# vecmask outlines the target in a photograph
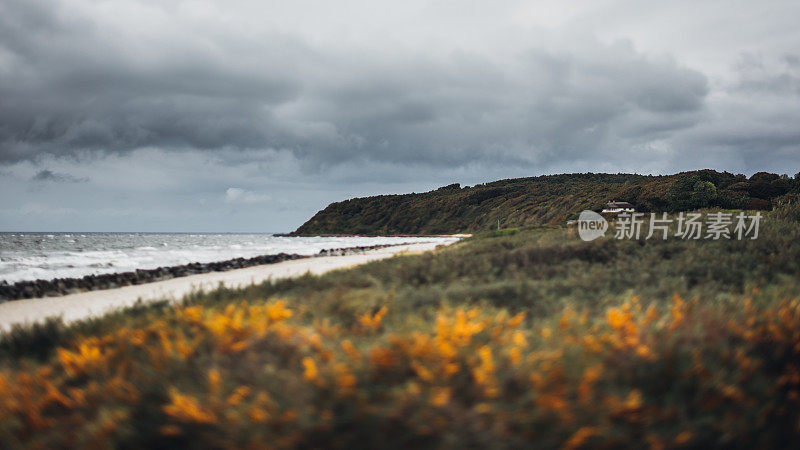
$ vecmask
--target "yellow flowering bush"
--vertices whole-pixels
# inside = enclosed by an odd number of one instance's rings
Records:
[[[577,243],[538,231],[479,241],[471,247],[389,261],[355,271],[194,296],[181,306],[155,306],[88,323],[0,342],[0,444],[0,448],[298,448],[338,447],[671,448],[786,448],[800,442],[800,293],[797,289],[798,264],[793,244],[800,234],[773,234],[765,227],[765,241],[757,243],[704,244],[726,270],[709,269],[701,280],[695,244],[656,243],[639,248],[638,243]],[[754,261],[747,270],[763,278],[777,267],[783,272],[758,289],[731,281],[744,247]],[[666,259],[681,259],[660,268],[661,279],[640,267]],[[51,349],[37,358],[26,354],[34,344]]]
[[[668,307],[644,306],[634,297],[596,318],[569,307],[550,320],[535,321],[500,310],[477,308],[443,308],[426,327],[365,337],[362,320],[358,329],[304,322],[282,301],[228,305],[222,308],[182,307],[140,329],[123,328],[105,336],[80,338],[71,348],[59,348],[50,363],[2,370],[0,377],[0,438],[9,447],[61,446],[158,442],[193,442],[201,447],[310,446],[332,439],[343,444],[379,444],[387,432],[397,444],[439,445],[465,434],[486,442],[531,443],[568,448],[623,445],[655,448],[714,445],[775,445],[774,435],[752,432],[776,428],[783,438],[798,436],[800,421],[800,301],[792,299],[761,310],[746,301],[741,311],[722,313],[676,295]],[[371,313],[369,323],[379,323]]]

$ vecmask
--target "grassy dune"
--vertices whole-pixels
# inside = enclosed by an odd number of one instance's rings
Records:
[[[525,228],[485,234],[429,254],[400,257],[346,271],[194,296],[177,309],[160,304],[66,327],[53,323],[15,331],[0,342],[0,443],[7,448],[92,446],[126,448],[187,446],[197,448],[246,447],[479,447],[514,448],[529,444],[544,448],[623,447],[640,448],[787,447],[800,441],[800,229],[796,205],[767,216],[756,241],[615,240],[579,241],[573,229]]]

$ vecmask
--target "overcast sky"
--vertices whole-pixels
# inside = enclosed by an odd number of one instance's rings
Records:
[[[171,0],[0,0],[0,230],[101,231],[291,231],[331,201],[382,193],[418,192],[455,182],[468,185],[505,178],[567,172],[631,172],[659,174],[706,167],[749,175],[762,170],[792,174],[800,170],[800,3],[796,0],[645,1],[641,0],[525,1]]]

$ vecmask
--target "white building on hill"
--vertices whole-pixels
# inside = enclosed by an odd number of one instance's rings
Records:
[[[606,204],[606,208],[602,210],[602,213],[613,213],[634,212],[635,210],[634,206],[627,202],[622,202],[612,201]]]

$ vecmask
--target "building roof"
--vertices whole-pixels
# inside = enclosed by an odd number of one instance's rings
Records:
[[[607,206],[611,208],[632,208],[635,207],[631,204],[627,202],[622,202],[612,201],[608,203],[607,202]]]

